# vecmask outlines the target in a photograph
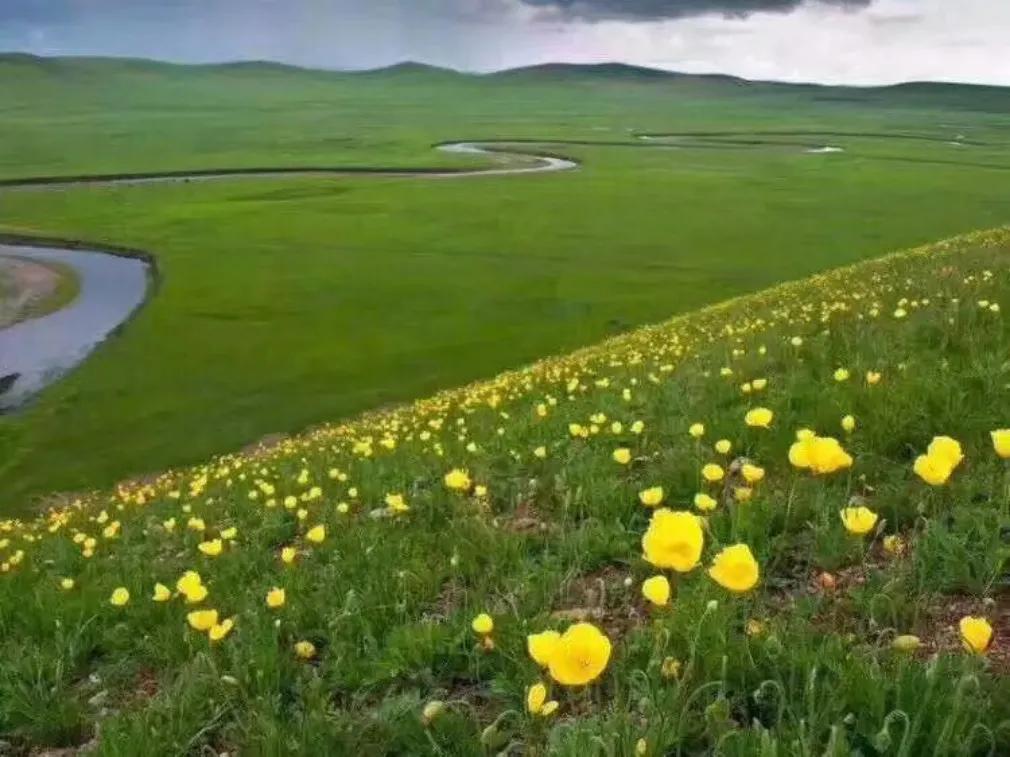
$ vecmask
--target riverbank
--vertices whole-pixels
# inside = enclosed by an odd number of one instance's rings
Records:
[[[80,281],[72,267],[61,263],[36,261],[19,256],[0,256],[0,329],[6,328],[22,321],[43,316],[56,311],[69,304],[79,295]]]

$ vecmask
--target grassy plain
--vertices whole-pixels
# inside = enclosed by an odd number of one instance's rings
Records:
[[[265,180],[43,191],[0,190],[0,232],[76,238],[149,250],[156,255],[162,279],[155,296],[125,331],[22,413],[0,419],[4,508],[24,512],[34,494],[110,484],[119,478],[200,460],[258,439],[457,384],[711,302],[944,235],[999,224],[1010,216],[1007,101],[1004,90],[928,85],[878,91],[748,84],[722,78],[658,77],[627,69],[546,68],[485,78],[410,67],[354,76],[259,65],[188,69],[141,62],[33,59],[9,55],[0,64],[6,118],[0,122],[0,178],[233,167],[314,165],[392,167],[480,165],[483,161],[439,154],[430,145],[452,139],[532,139],[583,162],[580,170],[563,174],[446,180],[362,177]],[[719,139],[692,138],[675,148],[650,146],[632,138],[635,133],[731,132]],[[841,154],[811,155],[803,149],[831,143],[847,150]]]

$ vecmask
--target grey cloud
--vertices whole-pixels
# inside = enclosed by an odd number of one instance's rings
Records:
[[[523,4],[553,12],[564,17],[592,20],[634,20],[651,21],[699,16],[709,14],[741,18],[760,12],[790,12],[807,3],[807,0],[520,0]],[[822,4],[856,9],[868,7],[874,0],[817,0]]]

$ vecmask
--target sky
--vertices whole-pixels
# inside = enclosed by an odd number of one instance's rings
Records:
[[[917,80],[959,81],[1010,85],[1010,0],[0,0],[0,51],[21,51],[44,55],[105,55],[143,57],[182,62],[272,60],[306,66],[341,69],[373,68],[409,59],[468,71],[487,71],[553,61],[585,63],[614,61],[688,72],[729,74],[755,79],[865,85]]]

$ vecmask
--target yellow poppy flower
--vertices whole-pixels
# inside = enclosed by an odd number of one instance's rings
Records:
[[[325,526],[320,524],[313,527],[306,532],[306,539],[311,542],[318,544],[324,541],[326,537],[326,531]]]
[[[926,483],[933,486],[940,486],[946,483],[949,479],[953,471],[953,469],[945,459],[928,455],[919,455],[915,461],[913,467],[914,472]]]
[[[156,583],[154,589],[152,597],[153,601],[158,602],[163,602],[168,601],[171,597],[171,593],[168,587],[160,583]]]
[[[746,462],[741,468],[741,474],[748,484],[755,484],[761,481],[765,476],[765,470],[758,466]]]
[[[997,455],[1004,459],[1010,458],[1010,429],[999,429],[991,432],[991,437],[994,449]]]
[[[704,544],[704,537],[699,517],[691,513],[662,508],[655,511],[651,519],[647,530],[642,539],[642,545],[645,559],[656,567],[673,569],[679,572],[688,572],[694,569],[698,564]]]
[[[710,483],[716,483],[722,480],[725,474],[724,469],[719,465],[715,463],[709,463],[704,465],[701,471],[702,478]]]
[[[728,590],[739,593],[743,593],[749,591],[756,586],[759,580],[760,573],[758,564],[748,546],[744,544],[737,544],[725,548],[715,557],[708,573],[715,581]]]
[[[482,635],[487,635],[493,632],[494,626],[493,618],[488,613],[481,613],[474,618],[471,623],[472,630],[476,633]]]
[[[640,501],[644,506],[651,507],[656,507],[662,503],[665,495],[662,486],[656,486],[645,489],[639,492],[639,497]]]
[[[642,593],[645,598],[653,604],[659,607],[666,606],[669,602],[671,591],[670,583],[666,577],[662,575],[656,575],[645,580],[642,585]]]
[[[468,491],[471,487],[471,478],[466,470],[458,469],[454,469],[445,474],[444,479],[445,486],[451,490],[462,491]]]
[[[282,607],[286,601],[286,591],[282,588],[274,587],[266,594],[266,604],[269,608],[274,609]]]
[[[864,535],[870,532],[876,524],[878,519],[878,514],[863,506],[856,507],[848,507],[839,511],[840,516],[844,526],[849,533],[856,535]]]
[[[223,544],[221,539],[215,539],[213,540],[201,542],[198,546],[199,551],[205,555],[213,557],[220,555],[223,549]]]
[[[611,654],[611,643],[607,636],[592,624],[583,622],[571,625],[561,636],[549,662],[548,670],[553,680],[565,686],[581,686],[596,680],[606,668]]]
[[[837,440],[831,437],[820,437],[811,433],[805,435],[791,446],[789,452],[790,463],[795,467],[802,469],[808,469],[816,475],[823,475],[828,474],[851,467],[854,461]]]
[[[190,626],[196,630],[201,631],[209,631],[218,621],[218,610],[210,609],[193,611],[187,614],[187,620]]]
[[[745,424],[750,427],[768,428],[772,422],[775,414],[770,409],[762,407],[758,407],[747,412],[745,416]]]
[[[981,655],[988,649],[993,633],[992,626],[985,618],[968,616],[961,619],[959,623],[960,634],[963,642],[968,650]]]
[[[720,454],[725,455],[729,454],[732,448],[732,444],[729,440],[725,439],[720,439],[715,443],[714,448],[716,452]]]
[[[115,606],[124,606],[130,601],[130,592],[124,587],[117,587],[112,593],[110,599],[110,603]]]
[[[316,647],[311,641],[305,640],[301,640],[294,644],[294,651],[299,658],[306,660],[312,659],[316,654]]]
[[[703,512],[708,512],[714,510],[718,504],[717,500],[705,493],[699,493],[695,495],[693,502],[696,507]]]
[[[209,629],[208,634],[210,641],[215,642],[219,641],[224,638],[230,633],[234,626],[234,618],[228,618],[220,623],[216,624]]]
[[[694,438],[698,439],[705,435],[705,426],[701,423],[693,423],[689,428],[689,435]]]
[[[618,448],[613,451],[612,455],[612,459],[619,464],[624,465],[629,464],[632,458],[631,451],[627,448]]]
[[[532,634],[527,636],[527,649],[530,656],[536,663],[542,667],[547,667],[551,657],[556,649],[562,635],[556,631],[547,630],[538,634]]]
[[[951,470],[955,469],[963,459],[963,455],[961,446],[959,442],[952,438],[947,436],[939,436],[934,438],[927,449],[927,456],[937,459],[945,461]]]
[[[845,415],[841,420],[841,427],[845,432],[850,433],[854,431],[856,427],[856,421],[853,415]]]

